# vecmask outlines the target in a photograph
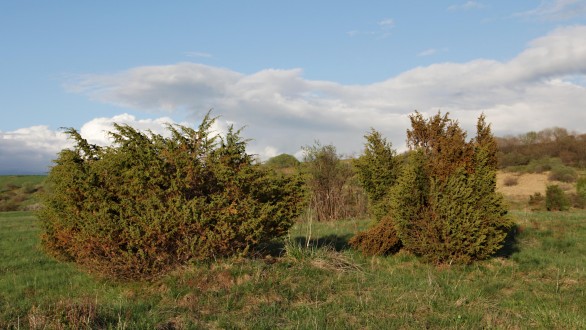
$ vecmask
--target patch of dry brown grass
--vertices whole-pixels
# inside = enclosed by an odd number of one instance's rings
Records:
[[[497,191],[498,191],[508,198],[519,198],[528,199],[532,194],[539,193],[545,195],[547,185],[556,184],[560,186],[564,191],[569,192],[575,191],[574,185],[557,181],[552,181],[548,180],[549,172],[537,173],[514,173],[499,171],[497,174]],[[517,179],[517,185],[507,185],[507,182]]]

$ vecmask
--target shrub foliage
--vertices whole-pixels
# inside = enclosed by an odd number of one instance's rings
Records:
[[[396,182],[400,169],[400,164],[390,142],[383,138],[380,132],[372,129],[370,133],[365,136],[366,141],[365,148],[362,155],[353,162],[357,170],[359,180],[365,191],[368,197],[369,207],[371,215],[377,220],[379,220],[388,214],[388,197],[390,189]]]
[[[299,213],[303,199],[302,182],[297,176],[284,177],[254,164],[252,157],[245,152],[246,142],[240,138],[239,131],[230,130],[225,138],[210,135],[209,131],[214,119],[208,114],[197,130],[183,126],[167,126],[171,136],[167,138],[152,132],[141,132],[129,126],[117,125],[111,135],[114,141],[113,147],[101,147],[89,144],[74,128],[66,131],[76,143],[75,149],[61,151],[47,178],[48,190],[40,216],[44,227],[43,242],[45,249],[58,258],[73,261],[99,273],[120,278],[145,278],[152,277],[192,260],[203,260],[237,254],[244,254],[260,244],[286,233]]]
[[[304,168],[306,176],[306,182],[310,195],[310,206],[318,221],[328,221],[341,219],[350,217],[356,214],[354,206],[359,199],[359,192],[349,188],[349,184],[354,174],[350,164],[342,161],[336,151],[335,145],[321,145],[318,141],[312,146],[308,146],[304,147]]]
[[[466,141],[466,134],[459,126],[457,122],[438,114],[426,120],[421,114],[417,113],[411,116],[412,128],[407,132],[409,151],[408,159],[394,185],[387,188],[390,202],[384,223],[391,225],[404,248],[430,262],[439,263],[467,263],[488,257],[500,249],[512,223],[507,219],[502,197],[496,193],[497,146],[490,129],[482,115],[478,121],[476,138]],[[395,242],[395,238],[387,235],[393,231],[376,229],[366,232],[375,235],[383,231],[387,236],[386,243]],[[372,238],[366,239],[362,237],[355,240],[361,242],[376,241]],[[373,250],[362,246],[358,247],[364,251]],[[396,248],[396,243],[391,250]]]
[[[557,185],[548,185],[546,188],[546,194],[545,199],[546,209],[549,211],[564,211],[569,209],[570,202],[564,191]]]

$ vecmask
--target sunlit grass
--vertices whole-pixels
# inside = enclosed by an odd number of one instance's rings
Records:
[[[277,246],[278,253],[262,255],[255,259],[228,259],[186,267],[152,283],[120,283],[89,276],[70,264],[57,262],[43,254],[39,246],[37,219],[30,213],[0,213],[0,328],[57,328],[62,327],[135,329],[140,328],[240,328],[263,329],[290,328],[463,328],[548,328],[571,329],[586,328],[586,211],[560,213],[512,212],[519,226],[516,246],[508,258],[497,258],[467,266],[438,266],[423,264],[410,254],[402,252],[392,257],[365,257],[347,247],[347,239],[369,224],[363,220],[350,220],[332,223],[300,223],[295,226],[287,238]]]

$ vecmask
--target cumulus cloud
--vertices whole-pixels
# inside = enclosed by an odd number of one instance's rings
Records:
[[[555,126],[583,132],[586,115],[586,25],[560,28],[530,42],[522,53],[507,61],[480,59],[462,63],[441,63],[414,68],[383,81],[364,85],[345,85],[334,82],[305,79],[301,69],[276,70],[271,68],[247,75],[228,69],[190,63],[179,63],[174,65],[139,67],[115,74],[83,76],[70,83],[69,88],[95,100],[157,114],[185,116],[190,123],[197,124],[208,109],[214,108],[214,115],[222,115],[215,130],[225,132],[229,123],[237,127],[247,126],[242,135],[253,139],[248,150],[264,159],[282,153],[301,155],[300,148],[318,140],[323,144],[333,143],[342,154],[357,154],[363,147],[363,135],[372,127],[378,129],[400,149],[404,147],[405,132],[409,124],[408,116],[415,108],[426,115],[446,110],[466,128],[472,130],[479,114],[484,112],[497,134],[513,134]],[[42,168],[66,142],[61,134],[42,126],[0,134],[1,168],[20,168],[20,164],[36,164],[37,168]],[[115,121],[158,132],[170,118],[138,119],[127,114],[110,118],[99,118],[89,121],[80,129],[83,135],[95,141],[106,142],[103,132]],[[33,155],[42,155],[36,160],[30,159]],[[11,159],[27,160],[19,163]]]
[[[82,77],[74,86],[76,90],[96,100],[136,109],[155,112],[183,112],[191,115],[190,119],[195,123],[208,108],[215,108],[217,114],[239,126],[246,125],[245,136],[254,138],[251,147],[265,158],[278,152],[297,153],[301,146],[312,144],[316,138],[323,143],[334,143],[342,153],[360,152],[362,145],[362,136],[371,126],[380,129],[400,148],[403,144],[409,115],[415,108],[425,113],[448,111],[466,127],[471,128],[480,112],[485,112],[497,132],[520,132],[557,125],[580,130],[585,118],[586,88],[581,82],[586,73],[586,26],[573,26],[556,29],[550,33],[529,43],[525,50],[507,62],[485,59],[480,59],[463,63],[441,63],[415,68],[381,82],[365,85],[344,85],[333,82],[304,79],[302,69],[277,70],[269,69],[250,74],[244,74],[227,69],[191,63],[162,66],[139,67],[113,75],[95,75]]]
[[[546,1],[541,3],[541,5],[534,9],[514,15],[516,16],[530,18],[541,20],[554,21],[566,20],[578,17],[586,17],[586,0],[554,0],[552,1]]]
[[[51,161],[61,149],[71,146],[64,133],[50,130],[48,126],[34,126],[27,128],[22,128],[14,131],[4,132],[0,132],[0,174],[30,174],[47,172]]]
[[[62,130],[52,130],[47,126],[35,126],[7,132],[0,132],[0,174],[36,174],[48,172],[51,163],[62,149],[71,148],[73,144]],[[111,141],[106,132],[113,131],[113,123],[126,124],[143,131],[149,130],[167,137],[166,125],[175,123],[172,119],[165,117],[153,119],[138,119],[134,116],[127,114],[122,114],[109,118],[95,118],[84,124],[78,131],[89,143],[103,146],[110,145]],[[219,121],[211,129],[216,134],[225,134],[227,126],[225,122]],[[189,123],[180,123],[185,126]]]

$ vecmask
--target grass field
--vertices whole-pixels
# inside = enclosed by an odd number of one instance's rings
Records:
[[[46,177],[47,176],[35,175],[17,175],[15,176],[0,176],[0,212],[3,211],[34,210],[38,207],[39,203],[38,193],[43,190],[43,183]]]
[[[512,213],[520,228],[516,244],[510,248],[508,257],[496,258],[469,266],[438,267],[421,263],[412,256],[404,253],[389,257],[366,257],[346,248],[347,239],[356,231],[367,226],[365,221],[351,220],[334,223],[296,225],[284,242],[276,243],[273,255],[261,255],[256,259],[227,259],[208,264],[192,265],[151,283],[119,283],[93,277],[66,263],[59,263],[44,255],[39,247],[39,224],[34,215],[27,212],[0,212],[0,329],[36,329],[84,328],[141,329],[238,328],[268,329],[285,328],[371,328],[542,328],[573,329],[586,328],[586,211],[566,213]],[[312,242],[305,244],[309,233]]]

